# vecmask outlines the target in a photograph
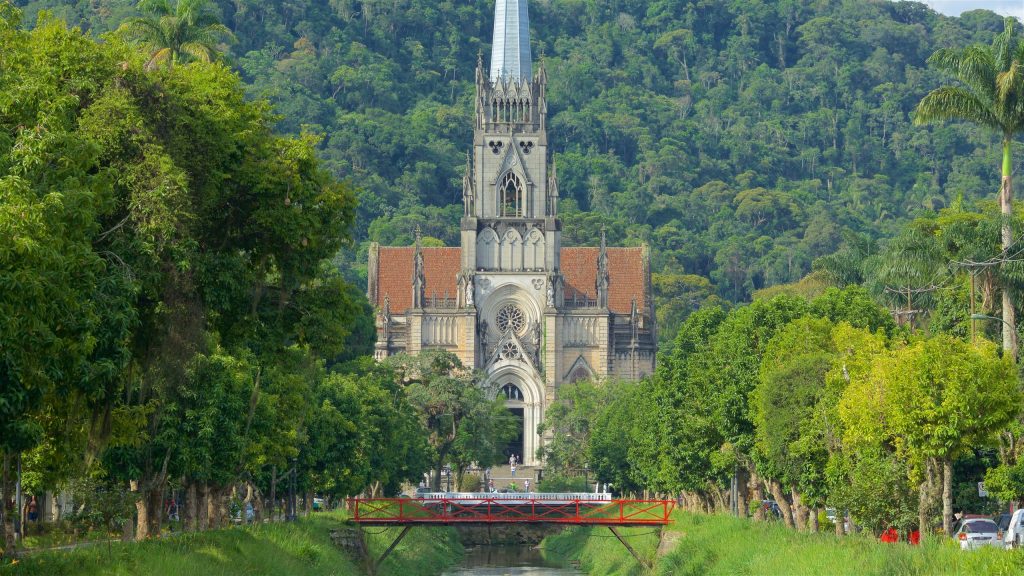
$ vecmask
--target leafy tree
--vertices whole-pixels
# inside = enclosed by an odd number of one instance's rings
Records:
[[[560,389],[557,401],[546,410],[544,422],[538,428],[538,432],[543,435],[550,434],[551,439],[541,447],[538,456],[544,460],[546,468],[557,474],[579,471],[589,464],[589,453],[595,417],[601,410],[607,396],[602,384],[584,380],[573,383],[564,385]]]
[[[811,521],[816,522],[816,511],[825,501],[824,470],[828,456],[827,445],[815,437],[812,423],[822,396],[826,391],[825,378],[831,367],[835,351],[832,335],[833,327],[830,321],[806,317],[791,322],[769,341],[761,364],[759,381],[751,396],[751,412],[755,430],[755,448],[753,455],[761,475],[787,488],[791,498],[772,484],[773,493],[783,511],[787,525],[804,528],[808,522],[802,506],[811,507]],[[790,510],[792,504],[798,504],[797,510]]]
[[[441,487],[441,469],[455,457],[465,464],[473,457],[492,458],[478,462],[482,467],[500,462],[502,454],[495,449],[508,435],[507,413],[501,409],[502,400],[488,400],[485,391],[479,384],[476,376],[464,368],[458,358],[450,352],[430,350],[413,356],[399,355],[388,358],[388,364],[395,372],[399,381],[404,385],[409,401],[416,409],[422,425],[426,429],[434,463],[433,489],[440,491]]]
[[[894,358],[896,366],[879,363],[879,370],[884,370],[892,397],[892,410],[888,415],[897,446],[908,451],[913,458],[935,458],[943,469],[943,526],[947,534],[952,533],[952,461],[971,446],[988,442],[1019,413],[1020,394],[1013,364],[1009,359],[1000,360],[992,348],[984,345],[974,348],[947,336],[940,335],[898,351]]]

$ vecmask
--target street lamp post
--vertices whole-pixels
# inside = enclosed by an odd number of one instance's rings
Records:
[[[589,492],[589,463],[585,463],[584,465],[585,479],[585,492]]]
[[[443,468],[443,472],[446,478],[446,491],[450,493],[451,491],[451,464],[446,464]]]

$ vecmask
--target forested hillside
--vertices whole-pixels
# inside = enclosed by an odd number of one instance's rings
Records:
[[[550,129],[560,180],[566,245],[594,243],[600,224],[608,227],[611,242],[652,246],[663,336],[671,340],[682,317],[713,294],[732,301],[748,300],[754,290],[803,278],[816,258],[841,248],[847,230],[877,238],[893,235],[908,218],[950,205],[956,199],[993,199],[999,186],[997,136],[967,125],[912,126],[910,113],[925,93],[948,80],[925,64],[936,48],[989,42],[1003,27],[1002,17],[986,11],[968,12],[958,19],[939,15],[920,3],[871,0],[537,0],[530,4],[534,54],[545,61],[550,76]],[[470,142],[474,68],[479,54],[488,59],[493,2],[420,0],[221,0],[222,19],[238,37],[227,57],[242,73],[253,95],[270,98],[286,134],[307,130],[325,135],[318,151],[326,167],[357,185],[360,203],[356,241],[408,244],[418,222],[431,237],[456,245],[461,173]],[[111,30],[133,12],[131,0],[38,0],[26,4],[26,22],[42,8],[99,33]]]

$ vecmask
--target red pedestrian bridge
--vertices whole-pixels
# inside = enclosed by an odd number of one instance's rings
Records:
[[[400,526],[404,528],[380,559],[368,566],[372,575],[413,526],[440,525],[545,524],[589,526],[606,526],[640,563],[646,565],[616,528],[624,527],[668,525],[675,502],[670,500],[637,500],[613,499],[610,494],[566,493],[434,493],[415,498],[354,498],[349,501],[352,522],[366,526]]]

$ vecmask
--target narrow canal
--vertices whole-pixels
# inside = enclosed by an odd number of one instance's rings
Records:
[[[480,546],[467,549],[463,562],[458,566],[446,572],[441,576],[575,576],[584,574],[578,570],[561,567],[554,563],[545,561],[539,550],[532,549],[527,546]]]

